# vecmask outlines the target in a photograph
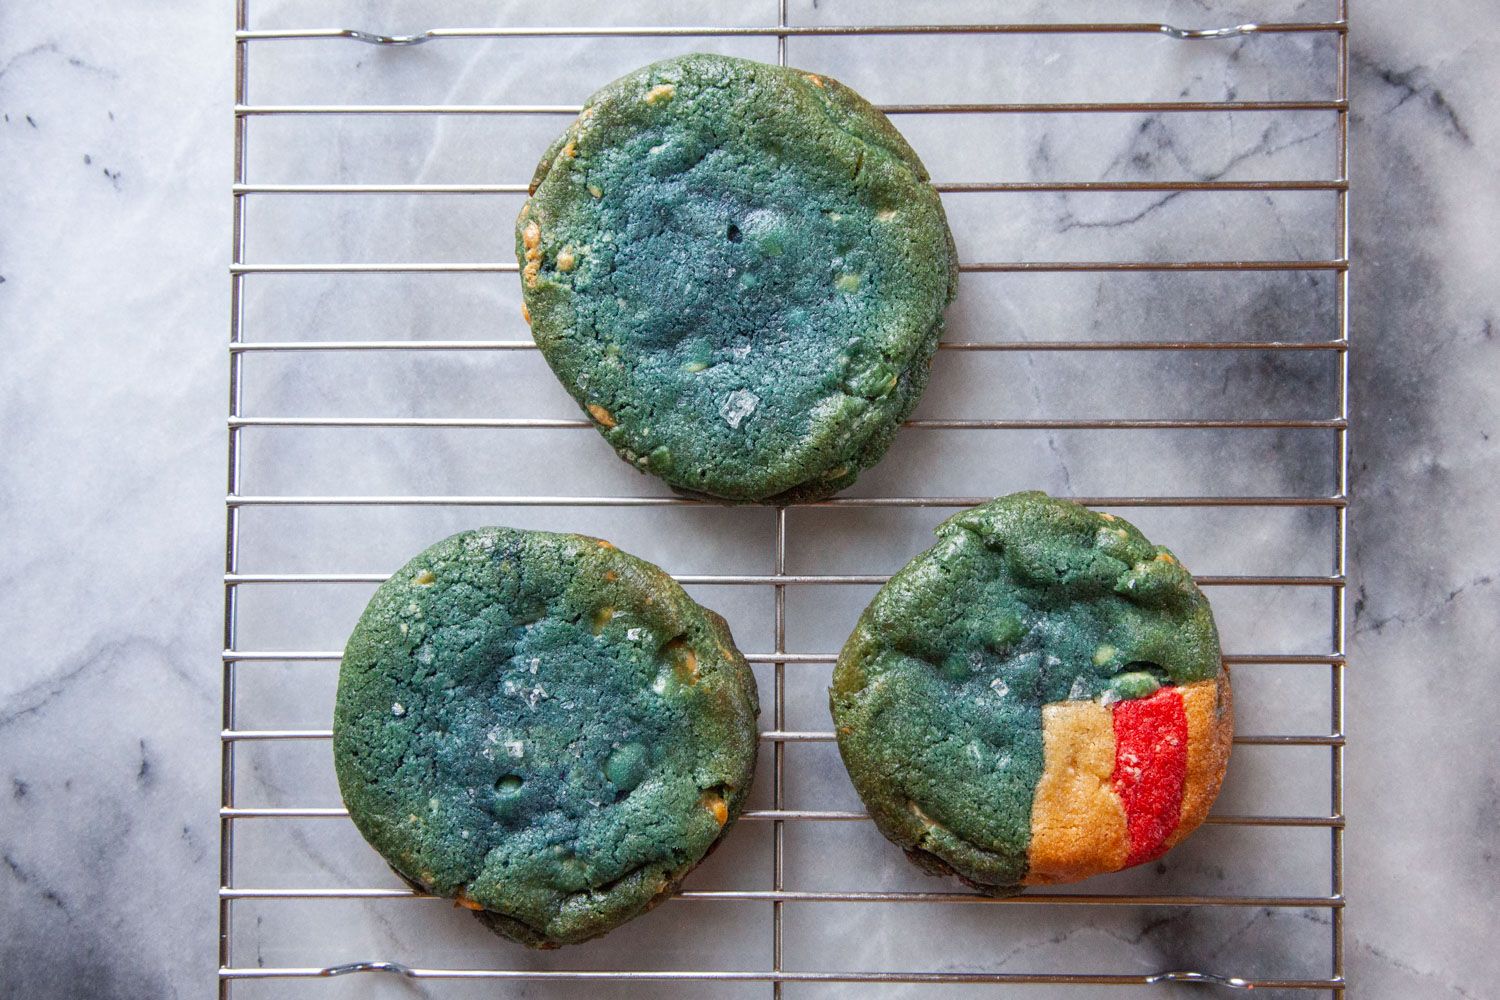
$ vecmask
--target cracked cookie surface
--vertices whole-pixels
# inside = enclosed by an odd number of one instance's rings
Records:
[[[918,157],[882,113],[833,79],[797,70],[715,55],[690,55],[649,65],[600,89],[542,159],[515,229],[525,308],[536,342],[555,373],[621,457],[684,492],[737,502],[787,503],[822,499],[846,487],[882,456],[923,390],[957,278],[956,254],[941,203]]]
[[[937,528],[939,542],[895,574],[863,614],[836,664],[830,696],[839,749],[855,786],[884,836],[906,849],[913,862],[934,874],[956,874],[983,891],[1009,894],[1023,885],[1067,882],[1153,860],[1200,825],[1221,784],[1232,737],[1232,697],[1209,604],[1177,559],[1122,519],[1039,493],[1018,493],[955,515]]]
[[[596,538],[487,527],[453,536],[424,551],[379,587],[351,635],[341,664],[334,722],[334,758],[341,794],[359,831],[408,883],[467,905],[492,930],[532,947],[553,947],[596,937],[661,902],[716,843],[738,814],[754,774],[758,704],[753,677],[721,617],[695,604],[665,572]]]

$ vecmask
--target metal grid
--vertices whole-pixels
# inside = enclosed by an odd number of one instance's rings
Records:
[[[1346,0],[1337,0],[1337,19],[1192,31],[1155,23],[794,26],[788,23],[786,0],[778,0],[778,24],[764,27],[518,27],[435,29],[418,35],[384,36],[346,29],[250,30],[246,0],[237,0],[235,143],[223,685],[219,993],[227,998],[236,980],[324,978],[360,972],[383,972],[434,980],[682,981],[763,982],[780,998],[784,983],[1029,984],[1135,986],[1175,981],[1344,994],[1342,834],[1348,450],[1348,25]],[[1227,260],[969,261],[960,266],[966,272],[1333,271],[1337,337],[1312,341],[1093,340],[942,343],[944,351],[1330,352],[1337,358],[1335,416],[1312,419],[934,419],[909,421],[908,426],[934,429],[1085,430],[1300,428],[1330,430],[1336,439],[1335,488],[1328,496],[1078,496],[1080,503],[1105,507],[1289,507],[1328,510],[1334,519],[1331,574],[1198,576],[1200,586],[1305,586],[1329,591],[1332,652],[1325,654],[1227,654],[1226,663],[1328,665],[1331,730],[1311,735],[1237,735],[1236,745],[1327,747],[1330,778],[1328,815],[1213,815],[1208,825],[1327,828],[1330,890],[1326,896],[1037,893],[1000,901],[967,892],[798,891],[785,889],[785,822],[866,821],[861,812],[786,808],[783,787],[786,744],[833,741],[832,732],[786,730],[786,665],[832,663],[837,653],[801,654],[786,651],[786,587],[884,583],[885,574],[787,574],[787,509],[775,510],[775,573],[677,575],[681,583],[767,587],[775,594],[772,648],[746,657],[774,668],[771,728],[760,735],[772,747],[772,809],[747,810],[741,818],[773,824],[773,873],[771,890],[681,891],[683,899],[767,901],[773,910],[770,964],[765,970],[549,971],[515,968],[456,969],[419,968],[386,959],[292,969],[249,966],[232,954],[231,927],[235,900],[375,899],[419,896],[407,889],[241,887],[235,876],[235,827],[240,821],[348,817],[344,808],[241,808],[235,800],[235,747],[247,741],[328,740],[327,729],[241,729],[236,724],[236,666],[257,661],[338,661],[341,650],[242,650],[237,643],[237,595],[243,586],[267,583],[379,583],[383,573],[240,573],[240,519],[249,508],[467,506],[492,508],[687,506],[697,502],[666,496],[260,495],[245,492],[241,471],[243,434],[253,427],[587,428],[588,421],[538,418],[428,418],[244,416],[243,358],[260,352],[523,351],[535,349],[530,340],[249,342],[245,322],[245,281],[252,274],[515,272],[517,263],[247,263],[245,199],[270,195],[418,194],[447,195],[526,193],[526,184],[255,184],[247,177],[246,130],[252,117],[305,115],[575,115],[577,105],[276,105],[248,103],[248,60],[252,46],[280,39],[351,39],[394,47],[445,38],[560,37],[773,37],[783,66],[788,38],[811,36],[1009,34],[1160,34],[1179,39],[1308,32],[1336,37],[1336,96],[1332,100],[914,104],[884,106],[887,114],[1054,114],[1058,113],[1324,111],[1336,113],[1336,177],[1321,180],[994,182],[938,182],[939,192],[1134,192],[1324,191],[1336,194],[1332,258],[1312,260]],[[1329,976],[1309,979],[1257,978],[1190,970],[1143,974],[802,971],[783,968],[784,905],[819,902],[1106,906],[1265,907],[1327,911],[1331,947]],[[962,508],[986,501],[988,496],[840,497],[817,505],[826,508]]]

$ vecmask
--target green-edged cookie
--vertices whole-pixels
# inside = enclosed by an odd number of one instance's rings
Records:
[[[1018,493],[955,515],[936,529],[940,541],[893,576],[864,613],[834,668],[831,704],[840,752],[856,788],[882,833],[930,873],[957,874],[985,892],[1008,893],[1022,885],[1067,882],[1154,859],[1200,824],[1221,784],[1233,734],[1230,692],[1212,612],[1188,571],[1124,520],[1039,493]]]
[[[536,342],[557,376],[623,458],[685,492],[733,501],[780,504],[825,498],[853,483],[860,470],[878,461],[922,392],[957,280],[956,254],[941,203],[916,155],[882,113],[830,77],[723,56],[699,54],[650,64],[602,88],[542,158],[515,229],[525,305]]]
[[[455,535],[427,549],[380,586],[353,631],[342,659],[334,721],[334,758],[342,796],[359,831],[406,881],[469,906],[490,929],[531,947],[554,947],[598,936],[660,903],[710,850],[737,816],[751,783],[756,756],[757,697],[753,677],[721,617],[697,604],[662,570],[592,537],[485,527]]]

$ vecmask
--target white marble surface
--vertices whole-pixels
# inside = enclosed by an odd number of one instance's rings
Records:
[[[0,581],[0,926],[0,994],[19,997],[200,997],[214,990],[226,363],[233,85],[230,5],[79,2],[62,11],[0,5],[0,522],[8,570]],[[1357,997],[1494,996],[1500,760],[1486,708],[1496,694],[1496,387],[1500,17],[1474,4],[1362,2],[1355,7],[1352,49],[1354,300],[1347,876],[1347,971]],[[1327,975],[1328,911],[812,906],[786,908],[788,968],[1143,972],[1178,966],[1265,976]],[[917,42],[793,38],[790,61],[836,75],[878,101],[1291,98],[1332,93],[1330,37],[1295,35],[1186,45],[1152,37]],[[1332,489],[1332,434],[1324,431],[909,431],[853,495],[989,495],[1032,486],[1075,495],[1314,494]],[[592,946],[539,956],[506,947],[439,903],[236,903],[235,965],[314,966],[372,957],[454,968],[765,968],[771,921],[765,904],[673,903]],[[939,180],[1277,179],[1333,176],[1329,113],[1204,120],[1169,116],[906,118],[899,122]],[[919,417],[1322,417],[1331,413],[1331,354],[944,353]],[[251,429],[245,435],[246,494],[658,494],[586,431]],[[1331,256],[1330,194],[954,195],[947,200],[964,260]],[[967,276],[948,339],[1324,339],[1334,334],[1331,276]],[[443,533],[488,520],[598,532],[678,573],[769,572],[774,516],[762,510],[435,508],[247,509],[241,570],[254,573],[379,573]],[[252,50],[252,102],[575,102],[618,70],[700,46],[773,59],[774,42],[754,40],[445,42],[393,53],[342,41],[263,43]],[[572,416],[571,405],[533,353],[261,355],[247,359],[245,413],[256,415]],[[288,118],[251,122],[249,174],[257,182],[521,181],[558,119]],[[248,340],[524,337],[513,275],[356,277],[254,276],[247,281]],[[255,198],[249,200],[249,261],[507,260],[515,198]],[[1208,827],[1154,869],[1091,883],[1089,889],[1311,895],[1327,892],[1327,833]],[[1328,512],[1239,508],[1129,512],[1201,574],[1314,574],[1330,570]],[[550,20],[767,23],[775,4],[577,6],[269,0],[254,5],[253,26],[420,27]],[[907,20],[1160,19],[1194,25],[1327,17],[1331,3],[860,4],[792,2],[793,21]],[[253,821],[237,831],[236,883],[280,888],[395,885],[344,820]],[[918,550],[941,511],[794,510],[788,517],[790,572],[888,572]],[[370,590],[363,583],[242,587],[240,649],[336,649]],[[864,824],[789,824],[787,886],[800,889],[933,888]],[[1229,588],[1212,592],[1229,652],[1326,652],[1328,592],[1315,588]],[[1327,810],[1327,751],[1244,747],[1237,754],[1221,810],[1313,815]],[[326,727],[332,663],[248,663],[238,672],[239,727]],[[1328,725],[1327,667],[1245,666],[1237,674],[1242,732],[1311,733]],[[335,805],[325,743],[248,745],[237,760],[237,801],[244,805]],[[244,984],[235,996],[569,996],[554,984],[484,987],[363,979]],[[820,586],[788,592],[788,649],[827,652],[845,635],[870,589]],[[768,888],[770,827],[746,822],[692,881],[693,888]],[[788,749],[788,805],[848,809],[856,804],[830,747]],[[772,647],[771,596],[761,588],[698,587],[750,652]],[[824,729],[826,666],[788,668],[787,728]],[[587,995],[703,995],[698,988],[598,986]],[[980,990],[905,986],[879,996],[981,996]],[[870,990],[788,986],[787,996],[873,995]],[[757,984],[716,988],[715,994],[766,996]]]

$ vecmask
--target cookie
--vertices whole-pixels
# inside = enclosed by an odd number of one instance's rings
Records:
[[[486,527],[455,535],[425,550],[379,587],[352,633],[342,659],[334,720],[334,758],[341,794],[360,833],[412,886],[459,901],[496,932],[532,947],[554,947],[598,936],[663,901],[733,823],[750,787],[757,752],[757,697],[752,675],[721,617],[697,604],[665,572],[596,538]]]
[[[555,374],[622,458],[686,493],[731,501],[781,504],[822,499],[844,488],[882,456],[924,389],[958,274],[955,251],[941,202],[917,156],[882,113],[833,78],[719,55],[690,55],[648,65],[602,88],[544,155],[515,228],[525,308],[535,341]]]
[[[1007,895],[1026,885],[1063,883],[1151,861],[1200,825],[1221,786],[1233,729],[1230,685],[1209,603],[1177,559],[1120,518],[1035,492],[1006,496],[951,517],[936,529],[939,541],[893,576],[865,611],[837,661],[830,696],[839,749],[855,787],[882,833],[929,873],[955,874],[982,891]]]

